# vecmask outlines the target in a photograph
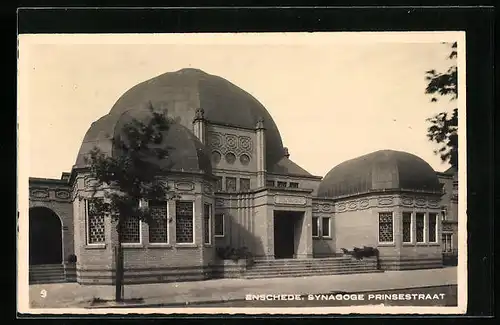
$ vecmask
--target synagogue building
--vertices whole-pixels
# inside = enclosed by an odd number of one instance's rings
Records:
[[[93,184],[85,158],[95,146],[110,156],[117,155],[112,140],[130,120],[147,118],[149,107],[166,113],[174,122],[166,133],[163,144],[169,151],[168,158],[154,162],[169,168],[163,182],[178,195],[176,199],[150,203],[156,222],[148,224],[132,217],[124,224],[123,245],[126,283],[139,283],[206,279],[217,277],[263,277],[332,274],[443,267],[457,258],[457,171],[436,172],[425,160],[407,152],[384,150],[368,153],[335,166],[324,176],[312,175],[293,161],[293,154],[284,145],[278,128],[266,108],[254,97],[225,79],[196,69],[184,69],[166,73],[136,85],[122,95],[108,113],[90,125],[71,170],[59,179],[29,178],[29,259],[31,283],[73,281],[83,284],[104,284],[114,282],[116,230],[111,219],[92,210]],[[376,248],[377,256],[358,259],[351,256],[354,248]],[[220,253],[232,250],[247,251],[247,258],[225,258]]]

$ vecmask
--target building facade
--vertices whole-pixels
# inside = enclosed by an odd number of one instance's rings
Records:
[[[122,95],[108,113],[91,125],[85,136],[71,172],[63,174],[60,180],[30,178],[30,266],[34,270],[45,265],[66,265],[66,269],[75,268],[72,278],[82,284],[113,283],[117,234],[112,220],[93,211],[93,181],[89,176],[85,158],[91,149],[96,146],[109,155],[117,155],[112,140],[129,120],[147,118],[148,108],[164,112],[175,121],[166,132],[164,145],[169,148],[169,158],[155,163],[168,167],[169,173],[162,176],[166,184],[179,198],[149,204],[156,221],[148,224],[134,219],[127,220],[123,237],[125,275],[127,283],[203,279],[213,277],[222,262],[218,252],[225,248],[247,248],[256,263],[284,260],[324,261],[338,257],[355,247],[373,247],[379,251],[379,264],[381,270],[443,267],[443,254],[449,259],[456,255],[457,219],[456,173],[437,173],[425,161],[409,153],[390,150],[381,150],[345,162],[335,167],[324,177],[312,175],[292,161],[276,125],[267,110],[251,95],[224,79],[195,69],[185,69],[166,73],[137,85]]]

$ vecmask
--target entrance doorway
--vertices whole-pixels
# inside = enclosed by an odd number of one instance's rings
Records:
[[[275,259],[280,259],[295,258],[296,253],[301,231],[301,220],[304,214],[300,212],[276,211],[274,213],[274,253]]]
[[[62,228],[60,218],[51,209],[43,207],[29,208],[29,265],[52,264],[62,264]]]

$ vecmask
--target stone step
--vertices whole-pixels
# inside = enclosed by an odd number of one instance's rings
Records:
[[[317,258],[299,259],[295,258],[289,259],[284,259],[262,260],[256,260],[256,263],[284,263],[282,264],[291,263],[295,263],[314,262],[318,262],[339,261],[346,261],[355,260],[349,257],[335,257],[333,258]]]
[[[64,265],[62,264],[38,264],[36,265],[30,265],[29,268],[32,269],[39,269],[56,268],[64,268]]]
[[[355,267],[349,266],[326,266],[320,267],[320,266],[313,268],[303,268],[299,267],[293,268],[281,268],[277,267],[261,268],[249,268],[244,274],[261,273],[287,272],[305,272],[330,271],[338,271],[351,270],[353,271],[369,269],[372,270],[376,270],[377,268],[371,265],[360,265]]]
[[[60,264],[46,264],[44,265],[31,265],[29,268],[29,283],[32,284],[58,283],[66,282],[66,277],[65,272],[64,265]]]
[[[280,265],[285,266],[294,265],[317,264],[341,264],[364,263],[376,263],[376,260],[371,260],[367,259],[363,260],[347,259],[341,259],[319,260],[314,260],[311,259],[307,260],[293,260],[283,261],[279,260],[267,261],[255,261],[255,265]]]
[[[377,263],[325,263],[321,264],[300,264],[288,265],[266,264],[254,264],[248,267],[251,269],[257,269],[282,268],[293,268],[291,269],[300,268],[309,269],[325,267],[352,267],[367,266],[376,268]]]
[[[63,283],[67,282],[65,278],[50,278],[48,279],[31,279],[29,280],[29,284],[40,284],[57,283]]]
[[[292,272],[288,273],[263,273],[253,274],[247,275],[246,273],[243,277],[247,279],[268,278],[296,277],[308,277],[312,275],[310,272]],[[337,275],[359,273],[379,273],[384,271],[373,269],[367,269],[365,270],[347,270],[331,272],[318,272],[313,275]]]
[[[362,264],[376,264],[376,260],[346,260],[340,261],[335,260],[331,261],[298,261],[285,263],[277,262],[270,262],[272,261],[266,262],[262,262],[258,261],[253,264],[255,265],[277,265],[281,266],[302,265],[335,265]]]

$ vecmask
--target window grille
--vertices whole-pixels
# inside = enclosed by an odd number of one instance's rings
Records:
[[[149,243],[168,243],[168,233],[167,210],[167,202],[159,202],[157,203],[150,203],[151,219],[149,225]]]
[[[194,236],[193,235],[193,202],[189,201],[176,201],[176,243],[193,243]]]
[[[122,230],[122,243],[140,243],[140,221],[138,218],[132,217],[128,217],[130,218],[124,218],[120,221],[123,223],[121,228]]]
[[[425,222],[423,213],[417,213],[416,216],[416,242],[421,243],[425,242],[424,241],[424,230],[425,226],[424,222]]]
[[[104,214],[97,211],[95,207],[95,199],[87,201],[87,244],[97,244],[105,242],[105,225]]]
[[[393,217],[392,212],[382,212],[384,213],[379,213],[379,242],[393,242]]]
[[[412,232],[411,225],[411,220],[412,214],[409,212],[403,212],[403,242],[406,243],[410,243],[411,241],[411,230]]]
[[[433,213],[429,213],[429,218],[428,237],[428,241],[432,243],[438,242],[437,241],[436,235],[437,229],[437,214]]]
[[[211,242],[211,205],[209,204],[204,204],[204,243],[206,244],[210,244]]]

